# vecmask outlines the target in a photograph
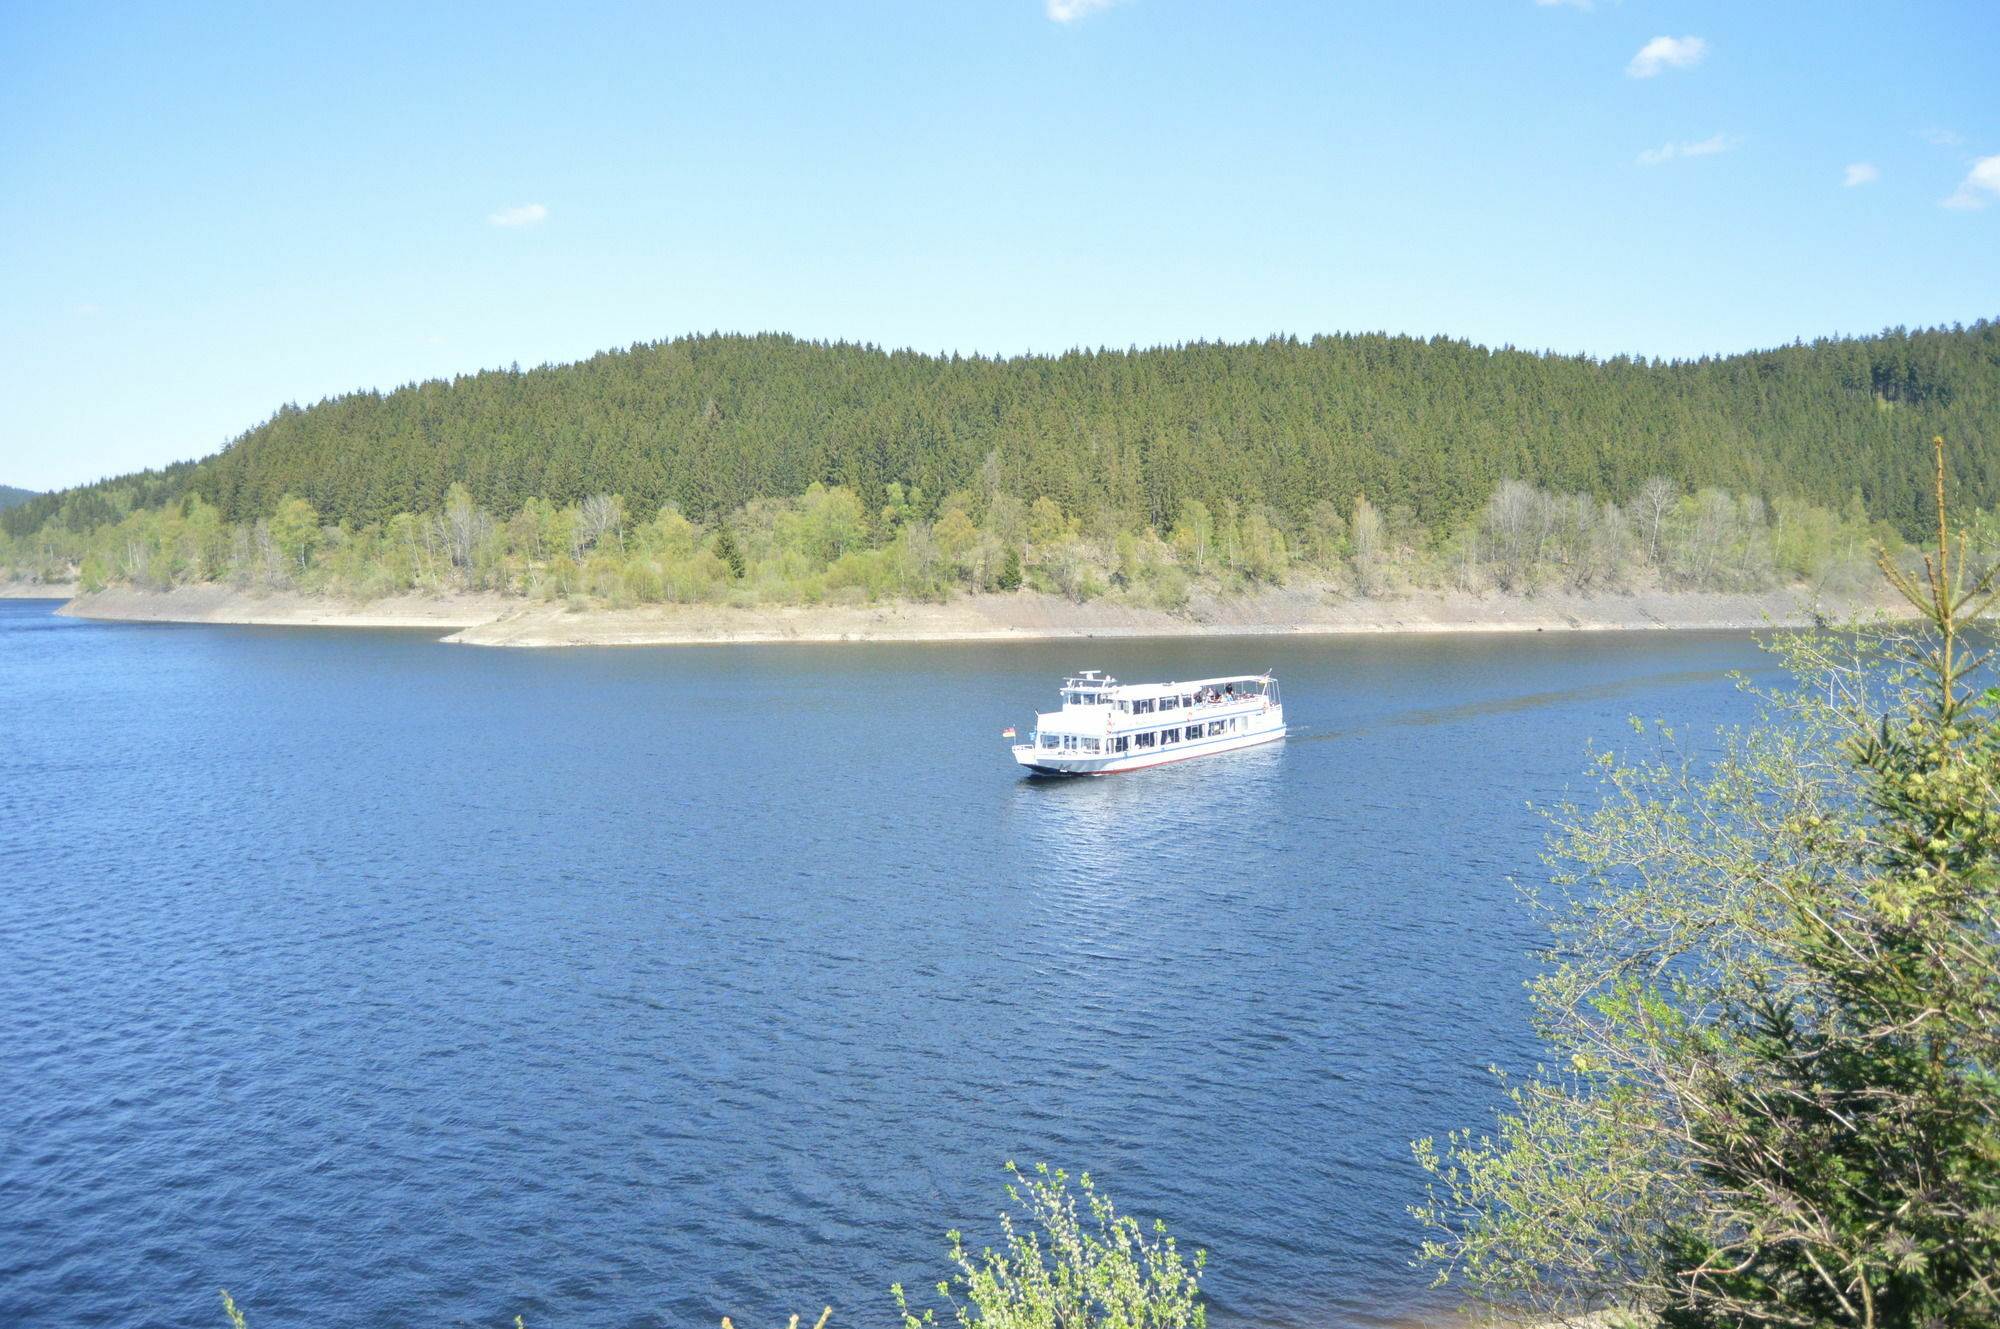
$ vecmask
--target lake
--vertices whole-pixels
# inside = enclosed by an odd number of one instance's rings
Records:
[[[85,623],[53,617],[49,602],[0,603],[0,1324],[223,1326],[216,1288],[228,1287],[260,1329],[288,1326],[714,1326],[766,1329],[833,1303],[833,1328],[893,1324],[892,1281],[923,1291],[946,1273],[944,1231],[995,1242],[1006,1160],[1090,1170],[1116,1202],[1208,1250],[1211,1322],[1223,1329],[1388,1325],[1450,1308],[1409,1263],[1421,1184],[1408,1141],[1491,1120],[1490,1064],[1533,1065],[1523,990],[1539,935],[1513,884],[1539,878],[1545,830],[1532,805],[1590,793],[1587,745],[1621,741],[1634,712],[1702,733],[1751,713],[1728,674],[1768,667],[1746,633],[1371,637],[510,651],[445,646],[420,633]],[[1275,670],[1295,733],[1287,744],[1098,780],[1021,779],[998,731],[1031,725],[1064,673],[1088,666],[1134,681]]]

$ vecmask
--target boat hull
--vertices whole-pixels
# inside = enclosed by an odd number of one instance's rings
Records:
[[[1131,752],[1107,756],[1076,756],[1036,749],[1032,744],[1015,745],[1012,750],[1017,763],[1034,776],[1067,776],[1121,773],[1248,748],[1283,740],[1288,728],[1280,722],[1268,728],[1228,735],[1146,752]]]

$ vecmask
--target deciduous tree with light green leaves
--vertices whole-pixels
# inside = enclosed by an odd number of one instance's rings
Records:
[[[290,572],[294,575],[308,567],[311,553],[321,534],[320,517],[309,502],[288,494],[279,504],[269,523],[271,538]]]
[[[1081,1213],[1065,1172],[1038,1163],[1030,1177],[1010,1162],[1007,1192],[1014,1210],[1001,1213],[1003,1248],[969,1252],[956,1230],[947,1234],[954,1273],[936,1286],[961,1329],[1204,1329],[1207,1313],[1198,1288],[1206,1252],[1184,1258],[1160,1221],[1148,1228],[1131,1216],[1119,1214],[1086,1172],[1078,1180],[1084,1203]],[[892,1289],[905,1329],[928,1329],[937,1323],[934,1310],[913,1311],[900,1284]]]
[[[1993,598],[1993,572],[1970,576],[1944,522],[1944,458],[1937,445],[1938,541],[1918,577],[1883,571],[1920,614],[1916,626],[1781,638],[1774,644],[1798,683],[1771,695],[1761,723],[1726,735],[1713,762],[1691,761],[1663,729],[1652,757],[1599,761],[1609,795],[1599,810],[1559,809],[1552,966],[1532,987],[1539,1028],[1562,1063],[1516,1085],[1493,1133],[1416,1145],[1435,1181],[1417,1215],[1434,1232],[1422,1255],[1484,1302],[1550,1315],[1613,1307],[1675,1329],[1852,1326],[1856,1329],[1990,1329],[2000,1321],[2000,689],[1984,688],[1966,633]]]

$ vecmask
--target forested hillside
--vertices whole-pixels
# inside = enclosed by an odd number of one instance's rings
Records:
[[[534,498],[562,506],[614,493],[635,513],[671,504],[695,522],[712,521],[755,499],[796,496],[815,483],[852,489],[873,512],[896,483],[936,502],[958,490],[1049,498],[1070,515],[1165,531],[1189,501],[1262,509],[1297,525],[1325,500],[1405,509],[1432,531],[1461,525],[1508,479],[1604,500],[1627,498],[1650,476],[1741,494],[1861,508],[1911,534],[1922,526],[1929,437],[1951,438],[1958,494],[1982,507],[2000,502],[2000,323],[1836,339],[1696,362],[1600,361],[1371,334],[1003,359],[915,354],[773,336],[699,336],[603,354],[577,365],[487,373],[285,409],[211,458],[36,499],[0,517],[8,534],[25,536],[53,521],[76,533],[193,492],[233,524],[273,515],[287,494],[303,498],[327,522],[357,527],[441,508],[455,483],[482,509],[509,515]]]
[[[17,506],[35,497],[37,492],[4,485],[0,485],[0,510]]]
[[[2000,324],[1885,335],[1694,363],[1597,362],[1375,335],[1002,360],[932,357],[772,337],[696,337],[525,373],[499,372],[287,409],[216,456],[36,499],[0,515],[0,578],[46,584],[172,586],[204,582],[370,598],[407,592],[488,591],[577,604],[866,602],[1019,588],[1178,610],[1194,596],[1306,581],[1334,594],[1757,589],[1781,584],[1854,585],[1876,548],[1922,526],[1932,434],[1944,434],[1982,559],[2000,545]]]

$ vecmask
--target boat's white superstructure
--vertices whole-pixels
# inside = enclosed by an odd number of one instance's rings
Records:
[[[1114,773],[1281,740],[1286,732],[1277,681],[1268,674],[1231,676],[1171,683],[1122,684],[1091,669],[1064,681],[1060,711],[1040,714],[1030,739],[1011,748],[1016,761],[1032,773],[1047,775]]]

